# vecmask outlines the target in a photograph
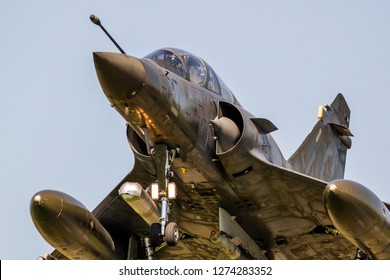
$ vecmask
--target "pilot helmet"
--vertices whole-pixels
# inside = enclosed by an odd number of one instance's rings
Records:
[[[172,54],[167,57],[167,61],[169,62],[172,67],[177,68],[178,68],[179,65],[180,67],[181,62],[179,58],[174,54]]]

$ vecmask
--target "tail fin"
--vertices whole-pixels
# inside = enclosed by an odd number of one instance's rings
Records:
[[[319,121],[301,145],[288,161],[294,170],[325,181],[331,181],[335,179],[339,179],[344,177],[347,150],[351,148],[352,142],[350,137],[353,136],[349,129],[350,110],[342,94],[338,94],[332,104],[319,107],[318,116]]]

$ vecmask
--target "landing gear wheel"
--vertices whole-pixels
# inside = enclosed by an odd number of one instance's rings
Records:
[[[179,231],[176,223],[175,222],[171,222],[166,226],[165,233],[165,240],[169,246],[174,246],[178,243],[179,239]]]
[[[150,240],[153,247],[157,247],[161,245],[162,242],[161,239],[160,235],[161,227],[160,223],[154,223],[151,225],[150,232]]]

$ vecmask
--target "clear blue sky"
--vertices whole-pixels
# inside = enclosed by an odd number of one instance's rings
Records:
[[[355,137],[347,158],[346,178],[360,182],[374,191],[383,201],[390,201],[390,187],[388,182],[390,77],[390,1],[267,1],[263,0],[249,1],[75,1],[32,1],[0,1],[0,136],[0,178],[1,204],[0,259],[32,259],[52,250],[35,229],[29,214],[29,202],[35,192],[48,188],[60,190],[75,197],[91,210],[133,167],[133,157],[125,136],[125,122],[111,107],[103,94],[96,77],[92,57],[93,51],[117,51],[100,29],[89,21],[89,14],[95,13],[128,54],[141,57],[161,47],[178,47],[203,57],[218,73],[232,90],[242,105],[256,116],[271,119],[280,129],[272,134],[287,158],[292,154],[315,124],[318,105],[331,102],[339,91],[343,93],[351,109],[351,129]]]

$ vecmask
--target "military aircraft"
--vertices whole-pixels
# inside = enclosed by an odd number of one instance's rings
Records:
[[[270,133],[278,129],[270,120],[254,116],[244,109],[226,85],[209,64],[191,53],[175,48],[160,49],[140,59],[126,54],[119,48],[122,53],[95,52],[93,56],[98,79],[105,95],[114,109],[123,117],[127,124],[127,138],[135,158],[134,167],[91,213],[79,201],[60,191],[45,190],[33,195],[30,207],[33,222],[45,240],[56,249],[42,259],[390,259],[390,205],[383,202],[370,190],[358,183],[343,179],[347,150],[351,147],[350,110],[342,94],[338,94],[332,104],[319,106],[317,123],[296,152],[286,161]],[[97,17],[91,15],[91,20],[105,31]]]

